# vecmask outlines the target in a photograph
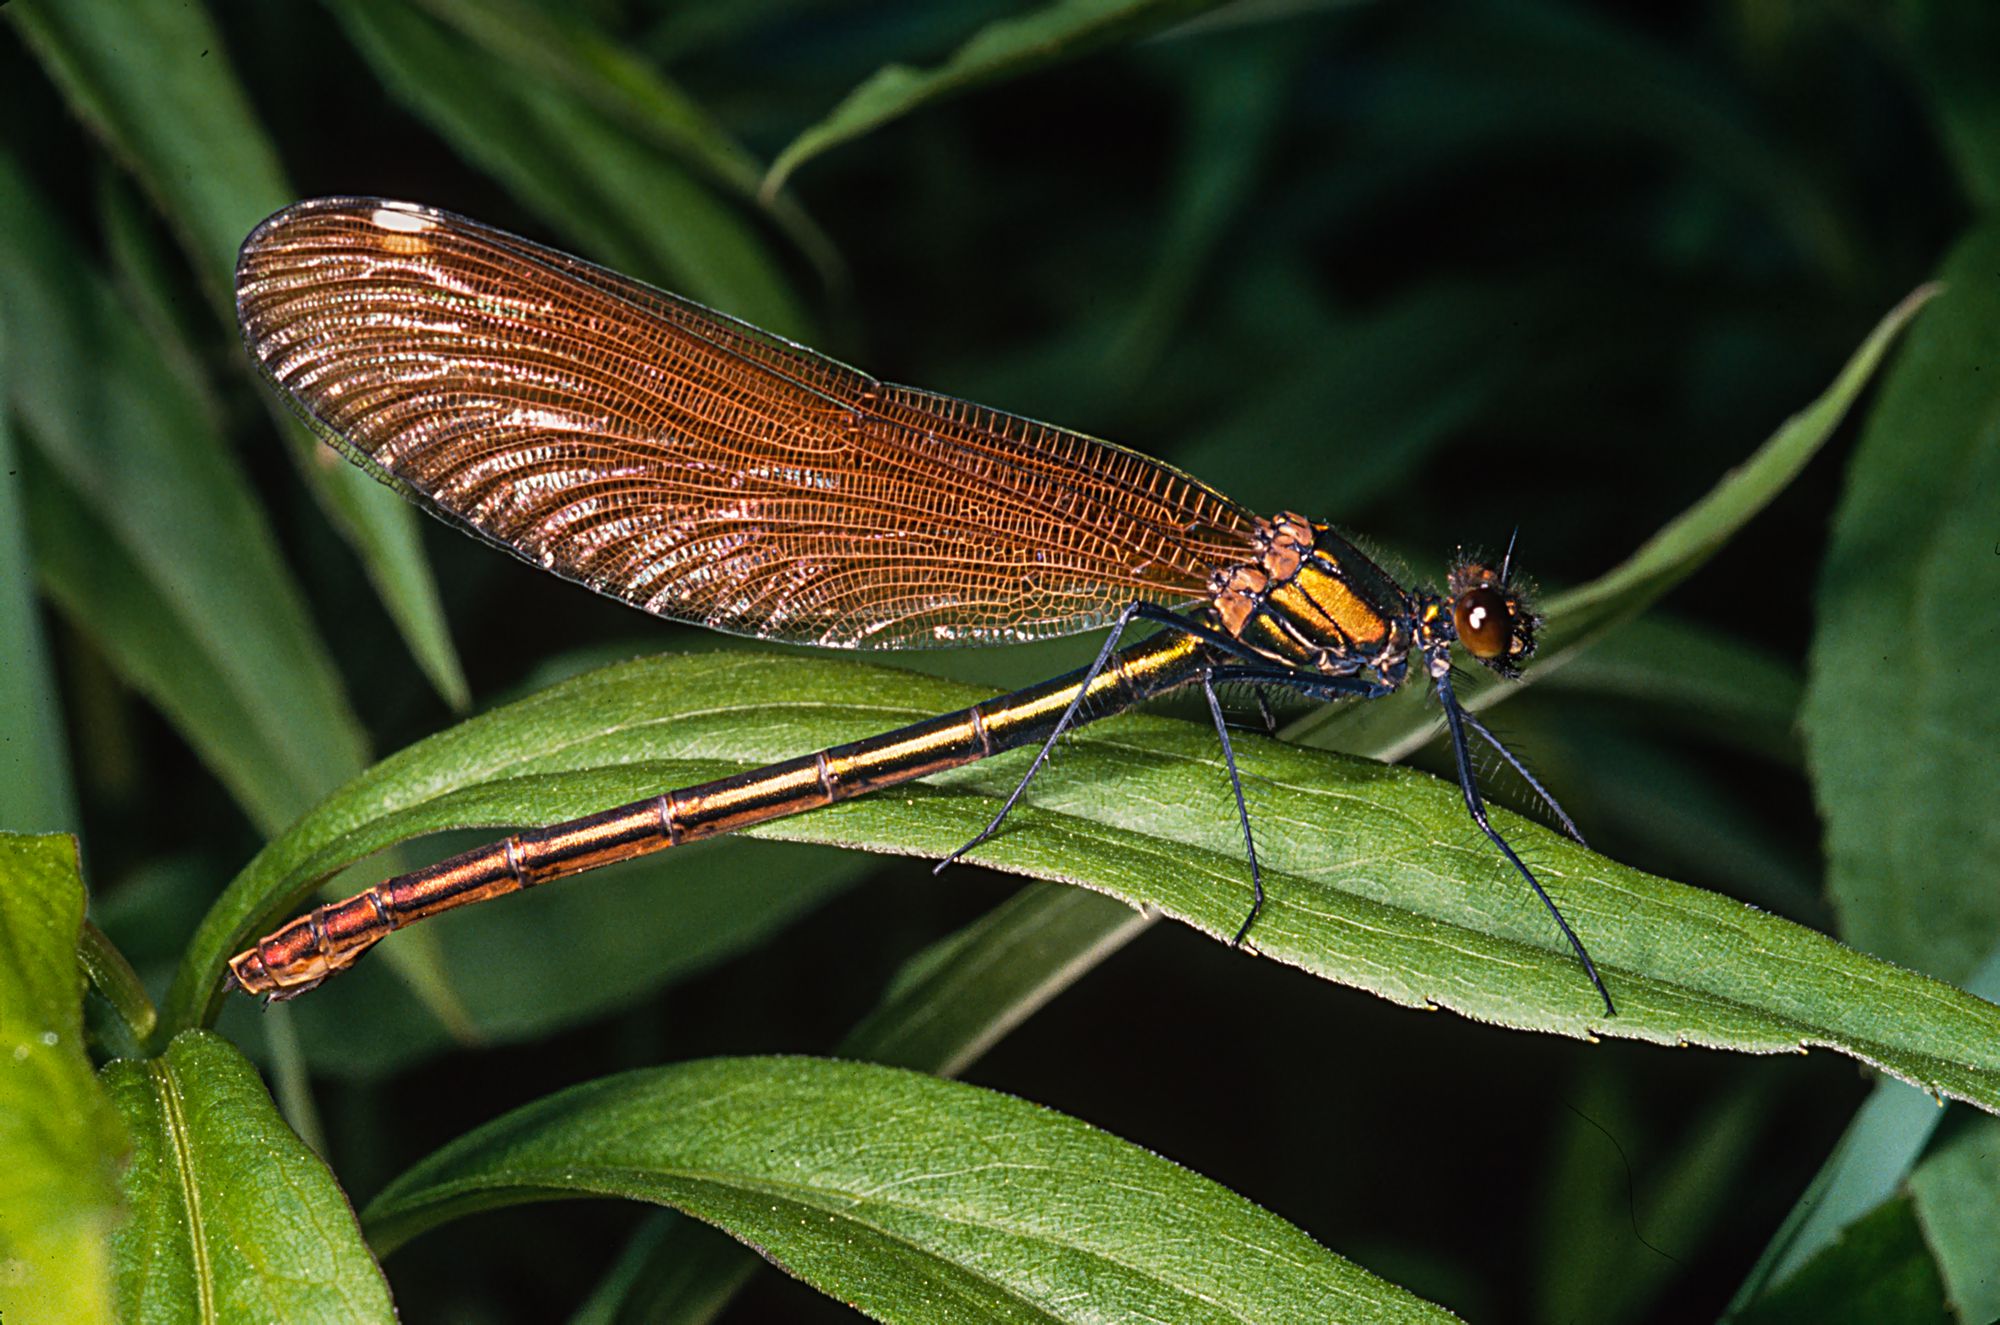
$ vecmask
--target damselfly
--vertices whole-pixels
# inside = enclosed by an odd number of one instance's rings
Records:
[[[1471,739],[1488,742],[1581,842],[1554,799],[1455,695],[1451,646],[1510,678],[1533,653],[1539,619],[1502,563],[1460,558],[1441,593],[1406,589],[1328,526],[1291,513],[1259,518],[1185,472],[1103,441],[921,390],[884,383],[808,349],[583,261],[443,211],[369,198],[301,202],[267,219],[246,239],[237,264],[237,310],[249,351],[324,437],[356,463],[436,515],[546,569],[659,616],[757,638],[848,649],[892,649],[1040,639],[1109,628],[1094,662],[1066,676],[884,734],[527,832],[395,878],[290,922],[229,962],[235,986],[281,1000],[313,988],[395,929],[444,910],[654,851],[813,809],[1031,744],[1039,750],[992,822],[941,866],[995,834],[1066,731],[1175,689],[1199,688],[1216,727],[1242,827],[1253,900],[1235,941],[1244,942],[1265,900],[1253,834],[1217,687],[1231,682],[1287,689],[1314,700],[1381,697],[1415,674],[1439,699],[1469,816],[1540,897],[1611,1014],[1614,1005],[1587,951],[1533,873],[1490,821],[1471,766]],[[1160,628],[1138,644],[1124,638],[1141,623]]]

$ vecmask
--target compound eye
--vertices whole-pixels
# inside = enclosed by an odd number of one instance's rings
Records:
[[[1512,612],[1504,595],[1492,586],[1480,586],[1462,592],[1453,603],[1454,624],[1459,640],[1476,659],[1488,661],[1506,656],[1510,646],[1514,628]]]

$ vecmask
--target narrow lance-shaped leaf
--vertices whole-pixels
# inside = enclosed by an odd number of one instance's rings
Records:
[[[140,977],[122,951],[91,921],[84,922],[77,952],[78,964],[93,991],[105,1001],[111,1015],[92,1028],[106,1043],[100,1047],[105,1052],[135,1052],[149,1039],[157,1024],[157,1013]]]
[[[447,1147],[400,1177],[367,1208],[370,1235],[386,1250],[460,1213],[527,1200],[583,1195],[621,1196],[672,1205],[731,1232],[804,1281],[880,1320],[1079,1321],[1118,1317],[1182,1321],[1449,1321],[1452,1316],[1326,1251],[1301,1231],[1202,1177],[1060,1114],[999,1094],[896,1069],[812,1059],[721,1059],[627,1074],[578,1086],[513,1113]]]
[[[78,257],[40,217],[22,214],[16,221],[40,246],[15,250],[21,265],[0,282],[6,299],[44,315],[46,334],[36,347],[44,377],[22,396],[25,411],[48,426],[37,435],[49,457],[29,452],[21,466],[35,493],[27,514],[46,589],[135,689],[160,707],[258,826],[274,832],[360,763],[360,732],[241,476],[215,448],[211,411],[186,367],[139,331],[125,306],[80,268]],[[415,985],[433,1007],[449,1010],[450,999],[418,978]],[[92,379],[67,367],[89,363],[102,390],[83,390]],[[408,971],[425,949],[415,946],[395,960]]]
[[[278,780],[246,804],[269,828],[297,813],[361,765],[360,730],[245,477],[218,445],[197,398],[138,330],[124,307],[83,263],[82,255],[10,160],[0,156],[0,307],[12,325],[33,325],[36,333],[13,346],[19,362],[11,386],[25,437],[114,544],[133,583],[104,586],[103,604],[124,602],[169,610],[179,634],[200,648],[202,670],[160,678],[174,686],[226,691],[247,722],[239,732],[211,731],[212,738],[260,746]],[[90,611],[79,617],[94,634],[142,629],[130,617]]]
[[[1774,1053],[1825,1044],[1886,1068],[1935,1092],[2000,1108],[2000,1008],[1744,905],[1622,867],[1503,812],[1503,830],[1531,860],[1605,970],[1621,1012],[1608,1020],[1540,905],[1467,821],[1457,786],[1418,772],[1242,736],[1236,740],[1270,897],[1251,939],[1258,952],[1410,1006],[1440,1005],[1507,1026]],[[582,676],[412,747],[365,775],[261,853],[204,921],[166,1012],[173,1026],[208,1016],[226,957],[299,902],[319,878],[370,851],[425,830],[557,820],[852,739],[984,698],[979,689],[852,662],[728,655],[643,660]],[[1084,729],[977,860],[1022,874],[1083,884],[1228,938],[1248,911],[1249,883],[1226,776],[1211,728],[1161,717],[1132,715]],[[1018,759],[998,758],[917,784],[757,828],[754,834],[941,858],[975,834],[1019,776]]]
[[[1993,263],[2000,258],[2000,225],[1974,230],[1947,259],[1940,274],[1946,291],[1912,336],[1885,382],[1853,460],[1820,580],[1816,634],[1802,722],[1815,790],[1827,827],[1828,887],[1849,941],[1959,981],[1986,998],[2000,991],[1999,916],[1987,863],[2000,841],[1989,810],[2000,792],[1991,749],[2000,728],[1987,706],[1969,702],[1982,653],[2000,646],[1995,616],[1960,607],[2000,597],[2000,556],[1995,552],[1991,493],[2000,489],[1994,418],[2000,390],[1989,378],[1992,352],[2000,346],[2000,302],[1989,289]],[[1740,1304],[1797,1274],[1904,1184],[1940,1117],[1889,1083],[1880,1083],[1738,1293]],[[1965,1206],[1932,1207],[1940,1188],[1911,1188],[1920,1221],[1961,1228]]]
[[[972,924],[908,962],[878,1008],[841,1040],[839,1054],[949,1076],[958,1074],[1055,996],[1153,924],[1153,916],[1107,897],[1081,890],[1040,884],[1028,886]]]
[[[1758,754],[1780,765],[1802,765],[1796,726],[1803,690],[1803,667],[1745,639],[1661,610],[1617,627],[1537,684],[1555,692],[1613,696],[1621,702],[1642,705],[1709,741]]]
[[[22,5],[8,11],[29,45],[78,115],[144,186],[188,251],[217,315],[234,334],[232,279],[236,249],[254,224],[295,197],[233,71],[221,36],[201,5],[174,0],[67,0],[61,5]],[[316,495],[351,542],[419,663],[448,702],[464,707],[466,684],[445,627],[430,572],[417,545],[414,514],[345,465],[323,463],[317,443],[280,409],[275,416]]]
[[[719,200],[701,180],[546,71],[513,64],[467,43],[404,0],[337,0],[333,10],[390,91],[450,141],[471,163],[503,182],[514,196],[593,258],[641,278],[660,281],[674,290],[783,335],[803,335],[807,328],[806,315],[771,253],[746,217]]]
[[[845,1053],[942,1072],[951,1072],[1029,1012],[1045,990],[1076,978],[1145,927],[1143,919],[1118,906],[1066,904],[1060,891],[1027,890],[936,955],[935,965],[915,975],[842,1045]],[[1719,714],[1735,738],[1749,737],[1774,752],[1786,747],[1799,685],[1767,659],[1709,645],[1707,638],[1680,630],[1668,651],[1657,638],[1607,653],[1609,643],[1564,655],[1579,661],[1556,671],[1552,684],[1615,689],[1642,681],[1650,694],[1670,684],[1679,704]],[[700,1317],[715,1300],[725,1299],[745,1278],[742,1261],[704,1248],[706,1240],[679,1225],[636,1243],[604,1291],[646,1319],[677,1311]],[[1748,470],[1675,524],[1684,528],[1698,511],[1734,510],[1732,530],[1778,493],[1797,465],[1784,464]],[[1771,443],[1785,456],[1804,438],[1817,447],[1843,412],[1824,401],[1806,413],[1810,429],[1787,427]],[[1842,405],[1858,391],[1888,338],[1886,331],[1873,338],[1831,394]],[[1581,602],[1614,600],[1587,587],[1577,592]],[[1621,639],[1644,622],[1608,627]],[[1500,686],[1487,692],[1495,700],[1512,692]],[[1715,678],[1700,673],[1703,662],[1717,669]],[[1912,310],[1898,308],[1890,329]],[[1421,722],[1398,739],[1425,730]]]
[[[23,496],[25,481],[13,434],[8,388],[7,325],[0,318],[0,827],[12,831],[51,831],[73,829],[78,825],[59,706],[42,630]]]
[[[890,64],[853,90],[818,123],[799,134],[778,156],[763,183],[766,196],[774,194],[801,164],[831,147],[860,136],[936,100],[987,83],[1022,74],[1062,59],[1074,58],[1119,40],[1134,40],[1208,8],[1215,0],[1060,0],[1032,13],[989,23],[941,64],[928,70]]]
[[[1039,883],[1031,884],[975,922],[918,954],[897,975],[879,1007],[844,1037],[835,1052],[840,1056],[953,1076],[1094,967],[1152,926],[1155,917],[1094,892]],[[752,1251],[723,1241],[702,1225],[663,1211],[638,1231],[575,1325],[608,1320],[665,1322],[709,1319],[749,1278],[757,1263]]]
[[[1398,784],[1398,773],[1326,765],[1330,786],[1295,764],[1266,782],[1312,799],[1336,787],[1332,826],[1307,832],[1313,818],[1270,817],[1267,793],[1257,812],[1271,864],[1333,891],[1367,938],[1360,944],[1321,907],[1303,906],[1304,930],[1289,930],[1280,889],[1256,939],[1266,952],[1409,1003],[1433,999],[1500,1022],[1582,1033],[1601,1018],[1576,1011],[1580,981],[1539,912],[1511,879],[1495,888],[1499,861],[1476,842],[1443,871],[1424,855],[1471,837],[1452,794],[1428,779]],[[1832,961],[1837,950],[1773,920],[1709,898],[1701,915],[1668,885],[1632,890],[1621,877],[1591,874],[1608,891],[1599,898],[1559,860],[1543,870],[1608,965],[1652,976],[1677,993],[1648,1010],[1643,989],[1610,1031],[1631,1036],[1768,1049],[1812,1042],[1837,1044],[1936,1089],[1984,1094],[1987,1063],[1964,1055],[1937,1023],[1909,1038],[1888,996],[1865,1011],[1826,984],[1815,990],[1788,980],[1785,947]],[[573,814],[675,783],[674,765],[635,768],[628,749],[616,769],[590,766],[589,744],[627,739],[603,700],[620,709],[614,668],[610,687],[576,692],[585,720],[581,737],[550,729],[518,744],[505,736],[510,722],[563,723],[558,691],[503,718],[462,728],[463,738],[421,747],[260,859],[213,914],[183,975],[172,1013],[202,1017],[224,956],[296,901],[313,879],[401,833],[449,824],[514,822]],[[1122,782],[1111,759],[1084,814],[1113,835],[1140,840],[1092,853],[1047,850],[1024,823],[988,848],[989,857],[1035,874],[1079,880],[1229,934],[1243,912],[1243,874],[1225,805],[1189,814],[1193,822],[1159,825],[1106,807],[1102,789]],[[738,734],[704,752],[745,766],[809,749],[966,701],[964,692],[912,711],[903,705],[923,686],[903,677],[891,702],[858,705],[851,724],[784,723],[775,719],[801,692],[751,698],[746,669],[723,675],[727,699],[702,697],[693,681],[657,686],[622,718],[655,733],[665,717],[652,697],[663,691],[692,701],[702,728],[744,701],[763,718],[744,749]],[[875,815],[877,825],[916,798],[907,792],[766,831],[942,855],[986,817],[908,836],[857,837],[840,827]],[[1125,786],[1184,757],[1182,785],[1140,791],[1136,806],[1187,811],[1223,782],[1205,734],[1193,745],[1187,728],[1167,723],[1179,750],[1154,742],[1147,770],[1127,772]],[[1656,544],[1712,544],[1702,525],[1742,511],[1740,494],[1727,493],[1689,515]],[[1416,842],[1375,835],[1426,798],[1436,817]],[[417,780],[420,793],[393,806],[404,822],[389,824],[379,790],[400,778]],[[1147,868],[1167,842],[1214,848],[1174,856],[1171,869]],[[944,784],[989,788],[1003,770],[975,769]],[[1991,1008],[1967,999],[1943,1017],[1983,1019]],[[1897,992],[1927,1002],[1937,993],[1898,974]],[[1306,756],[1259,745],[1245,750],[1276,764]],[[1686,559],[1657,553],[1646,575],[1664,576]],[[694,753],[678,729],[654,755]],[[779,665],[803,681],[833,674],[803,663]],[[375,821],[356,833],[355,809],[372,796]],[[560,789],[535,784],[568,768],[594,776],[565,776]],[[1039,798],[1054,806],[1067,775],[1060,773]],[[1081,744],[1114,755],[1118,743],[1087,735]],[[1383,812],[1365,823],[1350,800]],[[723,769],[680,764],[681,777]],[[1532,962],[1517,961],[1519,942],[1539,953]],[[1403,916],[1398,924],[1383,924],[1378,905]],[[541,762],[516,755],[522,749],[551,752]],[[1747,965],[1714,959],[1732,948]],[[1438,920],[1459,928],[1447,934],[1429,929]],[[1460,937],[1467,929],[1484,937],[1470,946]],[[1797,996],[1773,1001],[1766,986]],[[1705,1013],[1680,1003],[1692,996]]]
[[[289,200],[275,150],[261,128],[232,67],[220,34],[201,5],[151,0],[80,0],[59,6],[28,6],[12,16],[29,46],[78,115],[141,182],[193,256],[205,292],[218,312],[232,308],[230,276],[236,247],[254,223]]]
[[[1701,566],[1780,493],[1833,434],[1905,326],[1939,290],[1929,284],[1913,292],[1886,314],[1852,355],[1828,389],[1785,422],[1754,454],[1720,481],[1705,497],[1659,530],[1624,563],[1587,584],[1553,596],[1540,605],[1548,620],[1538,652],[1525,677],[1530,683],[1561,668],[1607,630],[1638,615]],[[1436,731],[1436,711],[1414,687],[1370,705],[1329,708],[1287,728],[1287,738],[1390,760],[1402,758],[1423,745]],[[1478,675],[1458,691],[1467,706],[1480,710],[1506,697],[1513,685]]]
[[[516,0],[419,0],[427,11],[480,45],[497,58],[579,96],[635,136],[662,149],[747,199],[757,196],[763,167],[703,106],[651,64],[599,31],[581,11],[570,13]],[[841,261],[831,242],[794,201],[781,196],[764,200],[769,214],[829,280],[837,275]]]
[[[217,683],[210,643],[168,597],[149,591],[147,571],[98,515],[48,463],[30,452],[22,458],[31,502],[27,522],[45,592],[88,635],[125,682],[159,708],[255,824],[271,832],[291,820],[316,792],[261,728],[251,703],[232,686]]]

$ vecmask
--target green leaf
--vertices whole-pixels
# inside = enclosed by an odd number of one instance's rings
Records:
[[[1794,1276],[1901,1188],[1944,1114],[1936,1101],[1895,1081],[1880,1080],[1856,1113],[1770,1247],[1764,1262],[1752,1273],[1741,1299],[1754,1300]]]
[[[135,1144],[123,1178],[131,1218],[114,1239],[116,1284],[121,1319],[395,1321],[387,1286],[360,1235],[352,1210],[329,1170],[285,1125],[249,1063],[227,1042],[203,1031],[180,1034],[158,1058],[113,1060],[102,1074]]]
[[[1861,1219],[1902,1190],[1946,1115],[1934,1102],[1893,1080],[1878,1081],[1736,1293],[1732,1306],[1745,1305],[1793,1276]],[[1950,1183],[1914,1189],[1918,1217],[1928,1224],[1957,1227],[1961,1216],[1975,1223],[1982,1217],[1976,1205],[1961,1212],[1940,1208],[1932,1198],[1950,1193]],[[2000,995],[2000,946],[1996,948],[1967,985],[1968,991],[1990,1000]]]
[[[322,507],[362,561],[366,574],[418,665],[441,698],[456,711],[470,706],[470,691],[445,620],[434,577],[422,549],[415,512],[405,500],[335,454],[281,402],[275,389],[264,392],[282,438],[287,442]]]
[[[356,779],[260,852],[216,903],[190,946],[163,1014],[170,1030],[206,1023],[214,1014],[224,960],[309,896],[320,882],[364,856],[411,837],[448,828],[494,828],[578,815],[686,780],[718,764],[679,757],[683,747],[701,751],[707,720],[675,724],[690,714],[665,691],[643,694],[642,687],[662,684],[662,658],[592,672],[438,734]],[[729,883],[736,854],[725,847],[712,858],[718,877],[706,878],[688,898],[691,916],[715,915],[709,934],[684,925],[669,911],[649,911],[656,921],[634,922],[629,908],[656,893],[658,879],[686,873],[699,855],[629,865],[603,900],[563,898],[559,888],[527,903],[546,922],[567,912],[600,932],[622,925],[636,962],[661,960],[657,948],[647,957],[648,939],[678,925],[665,962],[666,972],[699,966],[755,937],[853,876],[850,869],[803,861],[771,868],[780,857],[765,857],[764,877],[755,883]],[[459,961],[475,971],[470,992],[501,1037],[527,1033],[601,1007],[602,990],[553,996],[553,1012],[523,1006],[529,986],[506,975],[506,963],[487,960],[522,943],[520,922],[476,922],[488,932],[469,934]],[[720,655],[724,666],[697,690],[724,713],[744,713],[723,691],[741,655]],[[771,734],[813,730],[774,713]],[[679,660],[695,674],[704,671],[699,658]]]
[[[657,281],[702,302],[783,335],[803,335],[808,320],[773,256],[744,216],[718,200],[705,184],[566,84],[538,68],[510,63],[467,43],[403,0],[335,0],[334,11],[390,92],[452,143],[467,160],[505,184],[512,195],[597,260],[642,279]]]
[[[103,999],[116,1019],[111,1025],[122,1042],[117,1047],[117,1052],[136,1052],[151,1036],[157,1024],[157,1013],[139,977],[128,959],[95,924],[85,921],[78,946],[78,962],[92,991]]]
[[[2000,645],[2000,553],[1996,498],[2000,491],[2000,296],[1992,279],[2000,258],[2000,224],[1987,224],[1959,243],[1940,271],[1946,290],[1887,378],[1852,461],[1819,582],[1815,633],[1803,721],[1815,792],[1826,826],[1828,889],[1841,916],[1841,933],[1859,947],[1956,981],[1968,976],[2000,936],[2000,890],[1994,889],[1990,863],[2000,851],[2000,761],[2000,715],[1979,697],[1985,665]]]
[[[117,1218],[116,1163],[126,1147],[119,1121],[92,1072],[85,1052],[82,1016],[83,979],[76,958],[85,905],[74,840],[66,836],[27,837],[0,833],[0,1064],[0,1242],[0,1318],[82,1324],[112,1321],[108,1235]]]
[[[1342,1319],[1352,1321],[1450,1320],[1449,1314],[1323,1250],[1301,1231],[1202,1177],[1077,1121],[1010,1097],[897,1069],[813,1059],[722,1059],[631,1073],[585,1084],[523,1108],[457,1141],[402,1175],[367,1208],[370,1236],[386,1250],[458,1214],[528,1200],[599,1194],[660,1202],[716,1224],[810,1284],[879,1320],[1086,1320],[1109,1314],[1178,1321]]]
[[[652,65],[613,41],[582,15],[515,0],[418,0],[424,9],[506,63],[579,97],[627,131],[684,161],[746,200],[756,197],[764,168],[704,107]],[[768,211],[794,242],[830,275],[840,264],[831,242],[792,201],[781,197],[770,200]]]
[[[1216,0],[1058,0],[1031,14],[989,22],[940,65],[925,70],[903,65],[886,65],[853,90],[820,121],[798,135],[776,158],[763,184],[767,196],[774,194],[800,165],[829,148],[858,137],[934,101],[991,82],[1019,76],[1057,61],[1075,58],[1116,42],[1136,40],[1213,6]]]
[[[1624,563],[1588,584],[1550,597],[1540,605],[1548,620],[1536,658],[1524,678],[1531,682],[1550,676],[1598,638],[1635,617],[1695,571],[1782,492],[1837,428],[1902,329],[1939,290],[1926,285],[1905,298],[1882,319],[1849,359],[1829,389],[1788,420],[1744,463],[1728,473],[1707,495],[1653,535]],[[1394,761],[1418,749],[1436,732],[1436,712],[1415,686],[1401,693],[1365,706],[1333,706],[1288,727],[1286,738]],[[1482,673],[1459,687],[1459,697],[1467,706],[1480,711],[1512,693],[1513,687]]]
[[[22,457],[29,498],[29,531],[46,592],[79,630],[87,634],[127,684],[158,707],[253,821],[268,832],[288,823],[319,792],[256,717],[253,702],[235,687],[217,683],[216,645],[172,600],[149,588],[150,574],[101,517],[49,465],[31,452]]]
[[[102,163],[95,172],[95,213],[101,232],[105,276],[146,336],[184,382],[200,395],[214,431],[223,431],[224,411],[202,362],[212,339],[211,306],[186,297],[184,263],[149,202],[130,176]],[[231,349],[231,364],[246,362]]]
[[[218,310],[232,311],[235,250],[255,223],[290,200],[277,157],[238,82],[220,35],[201,5],[150,0],[74,0],[59,6],[31,5],[10,16],[71,107],[154,199],[194,258],[207,295]]]
[[[5,404],[11,397],[6,321],[0,318],[0,828],[16,831],[73,830],[78,824],[60,708],[51,671],[36,597],[23,491],[25,483],[13,435],[11,413]]]
[[[578,93],[631,127],[747,195],[755,190],[760,172],[756,158],[734,141],[701,105],[649,64],[606,36],[581,14],[545,8],[517,0],[417,0],[425,11],[504,61]]]
[[[146,189],[188,251],[213,306],[234,334],[233,273],[237,248],[254,224],[294,198],[273,150],[237,81],[221,38],[202,6],[179,0],[67,0],[61,5],[21,5],[8,12],[73,109]],[[327,463],[319,443],[281,409],[274,414],[317,496],[357,552],[418,662],[448,702],[463,708],[467,688],[445,626],[432,579],[417,542],[415,514],[348,465]]]
[[[1906,1198],[1888,1202],[1850,1228],[1835,1245],[1818,1254],[1785,1288],[1730,1319],[1735,1325],[1880,1325],[1881,1321],[1905,1325],[1948,1325],[1952,1320],[1936,1270]]]
[[[1741,465],[1728,473],[1704,498],[1659,531],[1613,572],[1551,600],[1547,608],[1565,643],[1632,618],[1707,561],[1788,486],[1838,427],[1901,331],[1940,290],[1928,284],[1912,292],[1887,313],[1853,353],[1826,392],[1791,417]]]
[[[273,828],[316,800],[362,762],[362,736],[247,481],[212,436],[198,394],[176,375],[92,272],[10,161],[0,157],[0,311],[11,325],[33,325],[36,333],[15,346],[14,402],[32,444],[107,541],[96,564],[133,577],[122,583],[74,578],[103,592],[77,615],[115,657],[135,651],[110,641],[113,634],[157,635],[160,620],[170,615],[177,636],[198,646],[202,668],[135,679],[195,691],[222,691],[245,719],[237,730],[213,726],[200,733],[198,750],[229,743],[234,764],[266,764],[275,777],[267,786],[231,785],[266,828]],[[219,706],[201,694],[163,706],[170,715]]]
[[[843,1038],[836,1052],[842,1056],[954,1077],[1035,1012],[1153,924],[1153,917],[1103,895],[1038,882],[906,963],[877,1009]],[[748,1250],[717,1238],[705,1225],[664,1214],[643,1226],[593,1298],[600,1320],[660,1321],[708,1319],[748,1278],[756,1262]]]
[[[1832,1046],[1942,1094],[2000,1110],[2000,1008],[1739,903],[1627,869],[1502,811],[1502,829],[1532,861],[1606,972],[1621,1013],[1608,1021],[1545,912],[1467,820],[1458,786],[1422,773],[1243,736],[1236,739],[1270,899],[1251,940],[1260,953],[1409,1006],[1444,1006],[1504,1026],[1766,1052]],[[204,920],[165,1011],[172,1027],[209,1016],[226,956],[283,917],[326,874],[379,847],[437,827],[551,822],[808,752],[982,699],[981,690],[851,661],[722,654],[644,660],[591,673],[433,737],[376,766],[260,853]],[[1248,877],[1222,759],[1207,725],[1136,714],[1084,729],[977,860],[1022,875],[1079,883],[1228,938],[1249,908]],[[940,858],[974,836],[1018,778],[1022,754],[751,830],[754,835]]]
[[[1911,1175],[1910,1186],[1914,1209],[1958,1320],[1983,1325],[2000,1319],[2000,1260],[1993,1252],[2000,1243],[2000,1124],[1991,1119],[1976,1119],[1943,1142]]]

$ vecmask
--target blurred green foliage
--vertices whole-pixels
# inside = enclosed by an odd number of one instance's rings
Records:
[[[0,575],[0,828],[78,832],[93,918],[160,1000],[211,904],[264,844],[370,761],[588,662],[719,643],[621,610],[420,521],[295,428],[250,373],[226,311],[233,243],[289,198],[344,191],[414,198],[522,231],[771,326],[881,374],[1089,430],[1185,464],[1255,509],[1298,508],[1368,532],[1429,581],[1458,544],[1505,544],[1549,587],[1591,582],[1694,503],[1826,384],[1886,309],[1925,279],[1949,279],[1868,414],[1665,602],[1499,711],[1499,722],[1609,856],[1770,907],[1994,998],[2000,725],[1984,683],[2000,645],[2000,305],[1992,295],[2000,23],[1980,0],[1716,1],[1672,9],[1546,0],[1381,4],[766,0],[328,0],[323,6],[16,0],[0,12]],[[1744,1306],[1755,1320],[1988,1319],[1996,1310],[1995,1120],[1875,1105],[1841,1138],[1869,1087],[1831,1054],[1777,1061],[1521,1036],[1360,997],[1167,926],[1087,927],[995,877],[802,847],[731,843],[441,931],[283,1014],[224,1018],[332,1165],[335,1188],[268,1109],[236,1050],[205,1033],[109,1070],[132,1130],[200,1066],[191,1155],[226,1170],[243,1153],[280,1154],[305,1173],[295,1211],[330,1251],[288,1271],[381,1302],[348,1213],[437,1146],[560,1085],[712,1054],[845,1053],[955,1070],[897,992],[949,997],[954,957],[1064,972],[1007,996],[1016,1014],[945,1038],[995,1046],[966,1073],[1167,1154],[1414,1293],[1478,1320],[1684,1321]],[[427,1233],[386,1265],[404,1319],[596,1319],[843,1319],[845,1309],[776,1274],[751,1279],[697,1227],[600,1203],[493,1213]],[[917,659],[917,665],[1001,687],[1076,665],[1088,642]],[[1785,1217],[1818,1173],[1815,1200],[1859,1223]],[[93,994],[83,1013],[115,1047],[117,1007]],[[93,1319],[88,1286],[61,1310]]]

